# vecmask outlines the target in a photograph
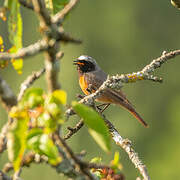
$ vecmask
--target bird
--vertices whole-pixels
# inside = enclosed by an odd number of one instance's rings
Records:
[[[85,55],[82,55],[72,62],[74,63],[73,64],[77,66],[78,75],[79,79],[79,84],[81,89],[85,95],[88,95],[95,92],[95,91],[99,89],[99,88],[107,78],[108,76],[100,67],[97,63],[96,60],[89,56]],[[106,88],[103,92],[96,100],[98,102],[107,104],[107,106],[110,104],[120,105],[121,106],[128,110],[138,121],[144,125],[144,127],[148,127],[148,125],[143,119],[136,111],[132,104],[130,102],[126,97],[126,95],[121,91],[123,90],[115,90],[110,88]]]

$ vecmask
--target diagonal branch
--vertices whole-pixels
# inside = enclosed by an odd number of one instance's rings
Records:
[[[9,177],[4,173],[0,170],[0,180],[11,180],[13,179]]]
[[[66,140],[70,138],[72,137],[70,136],[72,136],[76,133],[82,128],[84,124],[83,120],[80,120],[76,125],[76,126],[72,128],[70,127],[68,127],[69,132],[68,132],[64,138],[64,140]]]
[[[30,85],[32,85],[35,81],[36,80],[40,78],[43,73],[44,75],[45,69],[45,68],[41,69],[40,71],[34,72],[29,76],[26,78],[26,79],[21,85],[20,91],[18,95],[18,100],[19,102],[22,98],[24,94],[28,87],[29,89]]]
[[[119,146],[128,154],[129,158],[131,161],[139,171],[142,176],[144,179],[145,180],[150,180],[150,178],[147,171],[146,167],[139,158],[137,153],[134,150],[130,141],[131,140],[125,139],[123,138],[116,129],[111,122],[104,117],[105,123],[107,124],[107,128],[108,127],[113,139],[118,146]]]
[[[52,19],[53,24],[54,23],[58,23],[57,24],[61,23],[62,20],[63,22],[63,20],[68,13],[73,9],[78,2],[78,0],[70,0],[70,1],[64,8],[64,9],[59,12],[55,15],[54,16]]]

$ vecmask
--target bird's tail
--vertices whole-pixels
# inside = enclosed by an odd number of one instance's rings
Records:
[[[115,91],[111,91],[111,99],[113,99],[112,103],[121,105],[123,107],[129,111],[140,123],[144,125],[144,127],[148,127],[148,125],[143,119],[136,111],[133,106],[128,100],[125,96],[125,95],[122,94],[122,92],[118,92],[118,93]]]

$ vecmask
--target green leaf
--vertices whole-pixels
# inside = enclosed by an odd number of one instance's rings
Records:
[[[9,160],[13,163],[14,169],[15,171],[19,170],[22,158],[26,148],[26,141],[28,126],[29,118],[27,112],[23,111],[23,112],[18,110],[15,106],[11,111],[10,113],[14,118],[14,120],[11,126],[7,136],[8,140],[7,144],[8,154]]]
[[[43,135],[43,130],[39,128],[35,128],[31,129],[28,133],[26,143],[27,141],[27,148],[36,151],[34,152],[39,152],[40,140],[41,135]]]
[[[104,121],[100,115],[95,111],[91,108],[82,104],[75,102],[73,102],[72,105],[73,108],[76,113],[82,118],[83,118],[84,122],[88,127],[89,128],[89,132],[91,135],[95,140],[101,147],[103,150],[108,151],[110,150],[110,135],[107,127],[106,126]]]
[[[53,4],[53,12],[54,14],[58,12],[63,9],[65,5],[69,3],[69,0],[52,0]]]
[[[118,170],[122,170],[122,166],[120,162],[119,163],[120,155],[119,157],[119,152],[116,151],[114,155],[114,159],[112,160],[110,164],[112,165],[110,165],[113,170],[117,173],[120,171]]]
[[[42,133],[38,130],[37,129],[37,133],[32,132],[27,141],[28,147],[30,149],[41,155],[46,155],[48,158],[49,163],[53,164],[51,165],[56,165],[62,161],[60,160],[62,160],[60,156],[57,148],[54,143],[50,138],[48,134],[40,134]],[[34,136],[31,135],[35,134],[34,135]]]
[[[43,105],[44,101],[43,95],[44,91],[40,88],[32,88],[28,90],[25,94],[22,100],[22,103],[25,104],[31,108],[38,107],[36,106]]]
[[[51,14],[55,14],[63,9],[65,5],[69,3],[69,0],[45,0],[46,6],[46,7],[50,12]]]
[[[102,158],[100,157],[94,157],[93,160],[92,158],[90,162],[93,163],[101,163],[102,162]]]
[[[4,44],[2,36],[0,36],[0,53],[3,52],[4,52]],[[8,65],[8,61],[6,61],[0,60],[0,68],[4,68]],[[1,13],[1,12],[0,11],[0,13]]]
[[[50,133],[55,131],[57,127],[58,123],[58,121],[57,121],[51,117],[51,115],[47,112],[45,112],[42,114],[37,118],[38,126],[46,128],[45,129],[46,133]]]
[[[58,90],[54,91],[52,94],[51,93],[47,99],[47,103],[53,103],[65,105],[66,103],[67,96],[65,91],[61,90]]]
[[[18,0],[7,0],[9,1],[5,1],[5,5],[10,11],[10,13],[8,19],[8,23],[9,39],[13,46],[9,51],[10,53],[14,53],[18,51],[18,49],[22,48],[22,20],[20,10],[20,6]],[[22,73],[23,61],[22,59],[15,59],[17,60],[12,60],[12,64],[16,71],[20,74]]]
[[[52,15],[53,13],[53,5],[52,0],[45,0],[46,7],[49,11]]]

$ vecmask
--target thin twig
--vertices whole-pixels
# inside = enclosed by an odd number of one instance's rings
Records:
[[[78,0],[70,0],[70,2],[62,9],[64,10],[62,10],[55,15],[54,16],[52,19],[53,24],[54,23],[58,23],[56,24],[60,23],[61,23],[61,22],[65,17],[74,7],[78,2]]]
[[[81,120],[75,125],[76,126],[72,128],[68,127],[69,132],[68,132],[64,138],[64,140],[66,140],[70,138],[72,137],[70,136],[72,136],[82,128],[84,124],[83,120]]]
[[[2,153],[6,148],[6,137],[10,124],[11,126],[12,120],[13,119],[9,118],[7,123],[3,126],[1,131],[0,134],[0,153]]]
[[[41,69],[40,71],[34,72],[29,76],[27,78],[21,85],[20,91],[18,96],[18,100],[19,102],[22,98],[24,94],[27,89],[28,88],[38,79],[42,76],[40,75],[43,75],[45,71],[45,68]]]

